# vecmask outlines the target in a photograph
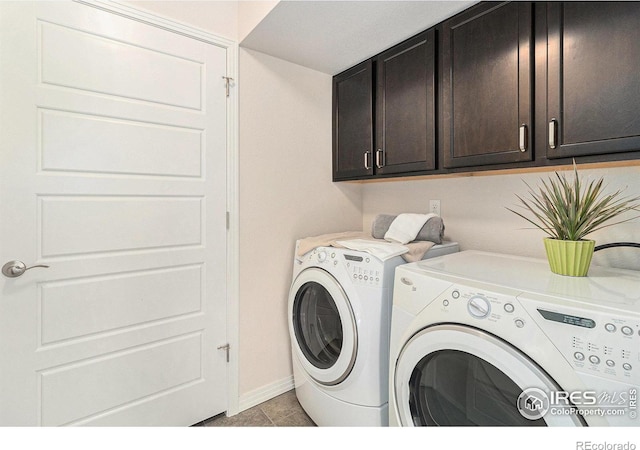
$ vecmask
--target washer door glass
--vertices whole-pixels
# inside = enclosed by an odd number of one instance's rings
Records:
[[[354,366],[358,349],[357,328],[354,314],[348,296],[339,282],[328,271],[313,267],[304,270],[296,277],[290,289],[288,306],[289,316],[289,326],[293,355],[308,375],[321,385],[335,385],[346,379]]]
[[[510,378],[492,364],[471,354],[455,350],[441,350],[426,356],[416,364],[409,382],[409,405],[415,426],[546,426],[544,419],[530,420],[524,417],[517,409],[518,398],[522,391]]]
[[[306,282],[296,293],[293,309],[293,322],[296,339],[306,359],[316,367],[320,369],[326,369],[334,365],[338,359],[342,348],[343,334],[342,322],[336,304],[328,291],[320,284],[316,282]]]

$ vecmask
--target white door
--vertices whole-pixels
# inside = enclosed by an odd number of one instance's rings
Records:
[[[191,425],[226,409],[226,354],[216,348],[226,343],[226,97],[223,77],[226,73],[226,49],[76,2],[0,2],[0,114],[0,266],[13,259],[50,268],[34,268],[15,278],[0,277],[0,425]]]

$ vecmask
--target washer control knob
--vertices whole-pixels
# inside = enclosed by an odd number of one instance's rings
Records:
[[[589,358],[589,360],[592,364],[596,365],[600,363],[600,358],[598,356],[594,355],[590,355]]]
[[[519,318],[517,320],[516,318],[514,322],[517,328],[523,328],[525,325],[525,321]]]
[[[511,303],[506,303],[504,306],[504,310],[508,313],[513,313],[515,309],[514,305]]]
[[[605,330],[609,332],[615,332],[616,330],[616,326],[614,324],[610,323],[606,323],[605,326]]]
[[[585,359],[585,355],[581,352],[575,352],[574,354],[574,358],[578,361],[583,361]]]
[[[484,318],[488,316],[491,310],[490,303],[487,299],[481,296],[476,295],[470,298],[467,305],[467,309],[472,316],[478,318]]]
[[[612,360],[608,359],[607,361],[606,359],[606,365],[610,367],[614,367],[615,366],[615,362]]]
[[[324,262],[327,258],[327,254],[325,251],[321,251],[317,254],[317,258],[319,262]]]
[[[632,370],[632,365],[628,363],[623,363],[623,368],[628,371]]]

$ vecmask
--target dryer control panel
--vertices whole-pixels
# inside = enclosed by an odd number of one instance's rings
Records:
[[[574,302],[532,294],[497,292],[479,287],[453,285],[434,300],[443,318],[451,317],[452,322],[464,317],[470,319],[469,323],[487,331],[494,331],[499,335],[517,332],[528,334],[532,326],[539,328],[549,339],[567,361],[576,371],[633,385],[640,385],[640,315],[615,313],[610,308],[591,305],[587,308],[577,306]]]
[[[623,316],[606,308],[579,308],[575,306],[551,303],[532,298],[527,295],[519,298],[523,305],[545,333],[549,336],[568,362],[578,371],[635,385],[640,385],[640,317],[629,315]]]
[[[473,289],[467,286],[458,286],[454,285],[438,298],[443,312],[452,313],[456,316],[463,314],[475,320],[483,320],[490,323],[501,323],[506,327],[510,327],[523,328],[528,319],[526,315],[523,315],[521,309],[515,300],[513,295],[500,294],[483,289]]]

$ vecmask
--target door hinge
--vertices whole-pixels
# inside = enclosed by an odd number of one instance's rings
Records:
[[[231,83],[234,79],[232,77],[222,76],[222,77],[225,81],[226,97],[229,97],[230,93],[230,87]]]
[[[226,352],[226,360],[227,364],[229,362],[230,344],[228,343],[225,344],[216,348],[219,350],[225,350]]]

